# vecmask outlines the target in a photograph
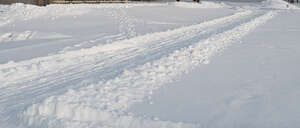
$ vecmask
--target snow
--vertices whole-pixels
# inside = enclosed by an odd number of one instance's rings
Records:
[[[263,2],[263,3],[267,5],[272,5],[268,7],[271,7],[277,9],[300,9],[294,5],[289,3],[285,1],[275,0],[267,0]]]
[[[13,11],[7,10],[4,17],[7,17],[11,19],[11,23],[1,28],[0,35],[7,33],[12,33],[13,35],[17,35],[26,31],[30,31],[35,34],[28,40],[22,40],[21,44],[13,37],[9,39],[3,38],[1,40],[13,40],[1,46],[0,49],[5,49],[4,51],[0,50],[0,55],[5,57],[0,58],[0,63],[4,64],[10,61],[19,62],[17,61],[27,60],[51,54],[72,50],[78,50],[84,48],[89,48],[94,46],[130,38],[140,35],[172,29],[201,22],[222,16],[232,14],[232,10],[220,8],[219,9],[201,8],[194,8],[190,10],[165,3],[133,4],[115,4],[93,5],[66,5],[51,5],[41,9],[40,7],[31,7],[38,11],[43,9],[47,12],[55,12],[61,15],[68,12],[78,11],[78,9],[88,8],[90,11],[89,15],[78,15],[75,12],[73,16],[55,16],[55,13],[33,18],[30,20],[20,20],[9,15],[15,15]],[[216,10],[223,11],[222,13],[210,11],[206,12],[201,10]],[[82,27],[87,29],[83,34],[81,31]],[[25,7],[19,9],[24,11],[27,12]],[[174,11],[179,12],[178,14],[169,13]],[[210,13],[210,17],[202,16]],[[177,16],[183,17],[182,19],[178,20]],[[23,46],[22,50],[16,48]],[[154,13],[152,9],[158,10]],[[30,5],[21,5],[20,6],[32,6]],[[29,52],[33,50],[36,52]],[[167,18],[166,15],[170,15]],[[148,14],[147,16],[143,14]]]
[[[173,5],[177,7],[188,8],[222,8],[227,5],[220,3],[216,3],[204,1],[202,2],[201,3],[201,4],[196,3],[180,2],[173,2],[169,4],[172,5]]]
[[[289,23],[293,28],[287,29],[293,33],[298,33],[297,18],[299,11],[290,4],[288,8],[281,5],[286,3],[276,0],[269,0],[264,2],[250,3],[214,2],[204,1],[200,4],[189,2],[163,2],[145,3],[141,2],[124,4],[106,4],[94,5],[90,4],[74,5],[53,5],[42,7],[21,4],[7,5],[0,5],[0,103],[0,127],[15,128],[39,128],[43,127],[52,128],[115,128],[174,127],[183,128],[209,126],[229,126],[245,122],[252,126],[261,127],[261,122],[270,122],[283,120],[284,125],[290,122],[288,126],[297,127],[297,120],[296,109],[283,107],[294,119],[277,116],[277,108],[272,108],[262,116],[258,116],[259,121],[254,120],[244,111],[257,112],[256,104],[247,103],[251,101],[264,102],[256,99],[263,95],[280,97],[281,90],[275,93],[268,91],[269,83],[261,83],[264,87],[256,86],[240,89],[227,83],[223,87],[216,86],[203,95],[212,97],[201,102],[200,106],[209,108],[206,114],[197,115],[203,109],[196,109],[188,115],[195,118],[183,117],[172,106],[167,110],[158,104],[157,111],[164,111],[155,114],[150,107],[159,102],[172,105],[171,101],[162,99],[169,98],[156,92],[167,88],[166,92],[177,92],[170,85],[190,75],[193,79],[183,80],[180,90],[190,94],[194,94],[194,86],[184,86],[191,81],[201,82],[194,76],[209,74],[201,71],[204,67],[208,72],[213,72],[217,68],[221,71],[227,69],[223,62],[227,52],[232,50],[232,54],[242,58],[242,54],[235,48],[240,42],[245,40],[245,50],[254,51],[251,47],[265,40],[271,42],[269,47],[274,47],[272,41],[267,33],[258,40],[251,38],[252,33],[262,33],[260,27],[269,26],[274,29],[282,23]],[[296,92],[283,98],[287,99],[297,97],[297,89],[294,82],[284,90]],[[198,99],[182,96],[172,95],[168,97],[185,99],[176,101],[180,104],[186,101],[194,102]],[[269,104],[258,106],[265,107],[285,103],[275,101],[271,99]],[[250,52],[244,56],[256,61],[256,54]],[[241,78],[253,79],[257,74],[241,75]],[[222,90],[231,94],[229,100],[222,97]],[[286,59],[278,53],[270,57]],[[273,113],[275,117],[269,120],[263,118]],[[190,103],[189,105],[182,105],[183,108],[197,106]],[[286,16],[287,22],[280,21],[282,16]],[[246,71],[254,70],[250,63]],[[211,74],[207,79],[218,79]],[[296,62],[298,62],[298,53],[294,53]],[[298,77],[291,77],[290,81],[296,81]],[[296,36],[292,34],[293,41],[297,41]],[[256,53],[263,56],[268,52]],[[291,70],[285,70],[288,77]],[[230,79],[225,79],[223,83],[230,82]],[[244,104],[252,105],[244,109]],[[297,65],[291,65],[296,71]],[[244,115],[249,118],[238,118]],[[234,59],[229,62],[236,64]],[[274,18],[279,23],[275,25]],[[296,51],[298,45],[293,45]],[[288,45],[283,44],[279,47],[284,47]],[[215,100],[221,104],[214,104]],[[163,112],[169,113],[165,117]],[[240,119],[236,124],[235,119]],[[213,60],[219,60],[217,64]],[[250,80],[245,84],[251,84]],[[209,82],[203,89],[209,86]],[[199,93],[196,97],[202,97]],[[205,121],[209,121],[208,126]]]
[[[157,88],[162,84],[172,81],[172,79],[181,74],[202,63],[207,63],[210,56],[224,48],[228,43],[241,37],[246,34],[258,25],[265,22],[269,19],[273,17],[274,13],[270,12],[254,20],[237,27],[231,30],[216,35],[188,47],[188,48],[176,51],[165,58],[160,59],[151,63],[146,64],[131,70],[127,70],[117,78],[102,83],[102,81],[95,85],[87,86],[86,88],[82,88],[78,91],[70,91],[64,95],[56,97],[50,97],[50,100],[46,99],[47,102],[42,104],[34,104],[33,107],[29,107],[29,111],[25,111],[25,115],[32,116],[48,116],[53,116],[59,119],[63,118],[78,121],[97,121],[106,123],[106,125],[117,127],[123,127],[123,124],[114,126],[114,123],[109,123],[107,122],[118,122],[122,115],[132,103],[131,102],[141,101],[147,93]],[[240,14],[238,14],[232,17],[240,17]],[[234,20],[231,17],[227,19]],[[171,36],[162,36],[166,38]],[[88,127],[97,127],[92,125]],[[203,26],[207,26],[204,22]],[[214,43],[206,43],[208,42],[216,42]],[[224,22],[223,20],[217,22]],[[179,31],[174,33],[180,33]],[[149,123],[148,125],[153,125]],[[54,110],[54,106],[56,106]],[[111,117],[116,116],[118,117]],[[98,118],[103,117],[105,118]]]
[[[15,32],[11,32],[3,34],[0,38],[1,39],[0,42],[4,42],[15,41],[20,41],[30,39],[33,35],[34,33],[30,31],[26,31],[24,32],[19,33]]]
[[[299,127],[299,109],[300,105],[298,101],[299,87],[299,71],[297,67],[299,63],[299,36],[299,26],[296,21],[299,21],[299,13],[282,12],[267,23],[256,29],[238,43],[231,46],[221,54],[214,57],[209,65],[203,65],[176,81],[168,84],[163,88],[153,92],[151,98],[136,104],[131,107],[131,111],[140,115],[154,116],[163,120],[180,121],[192,123],[199,123],[206,127],[248,127],[248,126],[260,128],[261,127]]]
[[[94,9],[100,9],[113,8],[117,9],[124,8],[128,8],[142,6],[167,6],[172,5],[176,7],[187,8],[221,8],[225,5],[208,2],[204,2],[200,5],[196,3],[188,3],[184,2],[174,3],[175,2],[168,3],[164,3],[158,4],[160,3],[138,4],[134,3],[130,4],[109,4],[98,6],[100,5],[75,5],[77,6],[69,5],[51,5],[47,6],[47,8],[30,5],[25,5],[20,3],[14,4],[10,6],[4,5],[0,5],[4,10],[0,10],[2,11],[6,11],[8,10],[7,14],[1,17],[0,24],[2,26],[8,23],[13,22],[17,20],[28,20],[36,18],[43,16],[47,17],[51,17],[53,19],[64,16],[80,16],[88,13]]]

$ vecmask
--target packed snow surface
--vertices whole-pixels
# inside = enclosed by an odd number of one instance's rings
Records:
[[[204,1],[200,4],[189,2],[133,3],[124,4],[76,5],[51,5],[44,7],[20,4],[6,5],[0,5],[0,116],[0,128],[97,128],[144,128],[148,127],[155,128],[182,128],[215,127],[224,125],[231,126],[249,121],[231,122],[235,117],[218,115],[212,119],[205,115],[210,121],[206,122],[202,119],[189,119],[175,120],[169,118],[159,119],[156,115],[146,114],[148,109],[139,108],[138,103],[148,102],[152,103],[151,97],[158,90],[165,86],[173,83],[194,70],[209,64],[221,54],[236,45],[259,28],[266,25],[275,18],[287,14],[293,14],[300,17],[300,12],[297,7],[278,0],[269,0],[255,3],[210,2]],[[240,104],[250,92],[246,90],[245,97],[234,97],[242,99],[233,104]],[[258,122],[252,122],[248,126],[263,127]],[[220,113],[232,112],[232,109],[219,109]],[[299,34],[300,28],[296,27],[291,30]],[[295,127],[300,124],[292,123],[287,126]],[[276,118],[270,122],[284,120],[285,119]],[[244,111],[237,111],[237,116]],[[290,88],[297,92],[298,88]],[[174,109],[170,106],[170,113]],[[271,93],[262,91],[258,93]],[[271,111],[276,113],[276,108]],[[229,102],[224,100],[220,103]],[[215,111],[208,111],[215,114]],[[295,48],[300,48],[298,44]]]

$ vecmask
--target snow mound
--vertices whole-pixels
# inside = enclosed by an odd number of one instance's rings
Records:
[[[274,9],[299,9],[298,7],[283,0],[267,0],[262,3],[268,6]]]
[[[10,23],[12,23],[19,20],[19,21],[23,21],[30,20],[36,18],[42,17],[44,18],[53,19],[51,20],[64,16],[78,16],[86,14],[96,9],[114,8],[118,9],[123,8],[127,8],[139,6],[163,6],[167,4],[149,4],[143,3],[121,4],[80,4],[76,5],[72,4],[62,4],[58,5],[58,4],[49,5],[45,7],[36,6],[34,5],[30,5],[19,3],[11,5],[0,5],[0,27]]]
[[[26,32],[12,33],[10,32],[2,34],[2,36],[0,33],[0,43],[3,42],[14,41],[18,41],[30,39],[33,35],[35,33],[30,31],[24,31]]]
[[[76,6],[64,5],[66,6],[53,6],[53,5],[45,7],[41,7],[37,6],[24,4],[20,3],[16,3],[18,4],[8,5],[4,5],[0,6],[0,17],[1,15],[0,22],[0,26],[3,26],[7,24],[12,23],[19,20],[20,21],[24,21],[29,20],[43,16],[46,16],[46,18],[50,18],[64,16],[70,16],[86,14],[89,10],[88,8],[84,9],[78,9],[78,7]]]
[[[188,8],[223,8],[225,5],[223,3],[219,3],[211,2],[204,1],[200,3],[192,2],[173,2],[169,4],[173,5],[177,7]]]
[[[160,3],[141,3],[119,4],[80,4],[76,5],[70,4],[66,4],[61,5],[55,4],[44,7],[19,3],[11,5],[0,5],[0,27],[14,22],[17,21],[25,21],[37,18],[44,18],[53,20],[60,17],[65,16],[78,16],[86,14],[97,9],[113,8],[117,9],[124,8],[128,8],[140,6],[140,7],[147,6],[174,6],[184,8],[220,8],[224,7],[224,4],[217,3],[213,2],[207,2],[203,1],[205,2],[201,2],[201,4],[193,2],[182,2]]]

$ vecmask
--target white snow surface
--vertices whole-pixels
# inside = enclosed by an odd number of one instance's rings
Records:
[[[224,3],[216,3],[204,1],[202,2],[201,3],[201,4],[196,3],[182,2],[174,2],[170,3],[170,5],[174,5],[178,7],[187,8],[221,8],[227,5],[223,4]]]
[[[142,102],[151,97],[154,91],[173,82],[202,65],[209,65],[216,55],[221,54],[225,50],[230,50],[230,45],[235,45],[261,26],[266,24],[280,13],[300,13],[297,8],[291,5],[287,6],[279,0],[268,0],[263,2],[251,4],[245,3],[208,2],[204,1],[200,4],[189,2],[148,3],[108,4],[93,5],[89,4],[75,5],[52,5],[45,7],[39,7],[31,5],[18,4],[8,5],[0,5],[0,116],[0,128],[95,128],[144,128],[148,127],[155,128],[176,128],[202,127],[202,124],[182,121],[164,120],[155,117],[138,115],[130,110],[136,103]]]
[[[267,0],[263,2],[263,3],[267,5],[271,5],[272,6],[268,6],[276,9],[300,9],[298,7],[285,1],[281,0]]]
[[[144,99],[145,93],[149,93],[153,90],[160,87],[160,85],[170,81],[177,76],[202,63],[207,64],[209,61],[209,57],[226,46],[231,41],[237,40],[261,23],[263,23],[275,15],[271,12],[248,23],[244,24],[229,31],[213,36],[194,45],[189,46],[188,48],[176,51],[165,58],[160,59],[151,63],[146,64],[131,70],[126,70],[117,78],[104,82],[82,88],[78,91],[69,90],[66,94],[56,97],[51,97],[41,104],[35,104],[26,111],[25,110],[25,115],[31,116],[29,124],[33,122],[38,122],[40,121],[31,121],[37,118],[36,116],[53,116],[59,119],[67,119],[79,121],[99,121],[100,124],[116,127],[136,127],[133,122],[139,122],[142,120],[126,115],[126,121],[123,121],[122,115],[132,103]],[[170,128],[176,126],[176,122],[175,124],[170,124]],[[166,123],[161,123],[158,127],[162,127]],[[184,125],[178,125],[178,127],[187,127]],[[126,122],[126,124],[120,123],[114,123],[117,122]],[[149,122],[145,125],[154,125]],[[97,127],[92,125],[88,125],[88,127]],[[138,126],[142,125],[143,124],[138,123]],[[213,43],[206,43],[208,42],[215,42]]]

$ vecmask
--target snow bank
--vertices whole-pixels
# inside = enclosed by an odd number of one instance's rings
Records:
[[[161,3],[144,3],[140,2],[140,3],[118,4],[80,4],[72,5],[74,4],[53,5],[49,5],[45,7],[41,7],[33,5],[30,5],[19,3],[11,5],[0,5],[0,27],[6,24],[11,23],[18,20],[28,20],[44,16],[44,17],[48,18],[53,19],[63,16],[77,16],[85,14],[91,11],[95,11],[95,9],[115,8],[117,9],[124,8],[128,8],[140,6],[142,7],[145,6],[166,6],[173,5],[177,7],[190,8],[220,8],[224,6],[223,4],[219,4],[212,2],[203,2],[200,4],[192,2],[183,2]]]
[[[44,102],[30,106],[24,113],[24,117],[29,125],[35,125],[36,122],[41,122],[40,119],[44,118],[44,121],[48,127],[56,127],[50,124],[56,124],[61,123],[65,127],[91,127],[97,127],[97,124],[102,124],[103,127],[114,127],[118,128],[123,127],[131,127],[131,128],[148,126],[153,127],[185,127],[181,123],[167,122],[162,122],[158,120],[148,120],[142,117],[134,117],[125,112],[133,103],[138,102],[144,99],[146,95],[152,93],[153,90],[159,88],[166,83],[171,81],[182,74],[202,64],[207,64],[212,56],[226,48],[231,43],[237,41],[247,34],[259,25],[264,23],[273,17],[277,13],[273,12],[269,12],[269,13],[237,26],[227,31],[211,36],[206,39],[201,40],[197,43],[173,52],[167,56],[155,61],[144,64],[133,69],[125,70],[120,76],[110,80],[101,82],[84,87],[78,90],[70,90],[65,94],[48,98]],[[205,23],[205,26],[214,24],[214,22],[224,22],[224,20],[230,22],[233,17],[239,17],[248,13],[237,14],[229,18],[220,19]],[[146,124],[132,125],[137,122],[143,122]],[[195,31],[193,27],[191,27],[192,31],[187,31],[191,33]],[[186,30],[189,28],[185,28],[181,30]],[[176,33],[180,33],[180,31],[175,31]],[[65,120],[62,122],[58,122],[61,120]]]
[[[91,11],[92,9],[97,8],[125,8],[129,7],[138,6],[139,5],[133,4],[128,5],[126,4],[105,4],[97,5],[87,4],[74,5],[70,4],[62,5],[51,5],[44,7],[37,6],[33,5],[30,5],[19,3],[11,5],[0,5],[0,27],[6,24],[11,23],[18,20],[28,20],[44,16],[51,19],[56,18],[63,16],[77,16],[85,14]]]
[[[298,9],[300,8],[283,0],[267,0],[262,3],[264,4],[268,7],[276,9]]]
[[[43,16],[50,18],[64,16],[68,16],[81,15],[87,13],[91,9],[87,8],[83,9],[76,6],[69,5],[61,6],[53,6],[53,5],[45,7],[42,7],[18,3],[17,4],[9,5],[4,5],[0,6],[1,9],[2,7],[2,13],[0,21],[0,27],[6,24],[11,23],[18,20],[23,21],[24,19],[24,21],[36,18]]]

